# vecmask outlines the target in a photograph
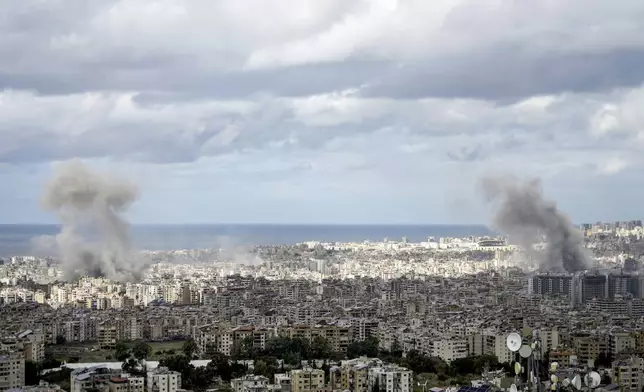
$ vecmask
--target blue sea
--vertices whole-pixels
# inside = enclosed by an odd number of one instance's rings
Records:
[[[337,241],[342,242],[372,240],[379,241],[384,239],[399,240],[405,237],[411,242],[419,242],[431,237],[454,237],[495,235],[486,226],[480,225],[310,225],[236,224],[234,225],[134,225],[131,229],[133,245],[138,249],[159,250],[208,248],[218,246],[240,246],[262,244],[289,244],[307,241]],[[45,235],[55,235],[61,228],[56,225],[0,225],[0,256],[23,255],[32,254],[32,239]]]

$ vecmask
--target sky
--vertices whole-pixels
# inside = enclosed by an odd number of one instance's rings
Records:
[[[476,184],[490,173],[542,179],[544,193],[579,223],[642,218],[644,150],[644,2],[637,0],[606,1],[600,0],[217,0],[23,0],[0,2],[0,223],[50,223],[56,219],[39,206],[43,186],[58,163],[78,157],[89,165],[127,177],[141,187],[141,197],[128,214],[134,223],[486,223],[489,215]]]

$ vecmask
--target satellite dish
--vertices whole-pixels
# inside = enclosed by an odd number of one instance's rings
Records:
[[[580,390],[581,388],[581,379],[579,375],[575,375],[571,382],[572,385],[575,389]]]
[[[515,384],[511,384],[510,389],[509,387],[509,392],[518,392],[517,386]]]
[[[519,350],[519,355],[523,358],[529,358],[532,353],[532,348],[528,345],[522,345]]]
[[[562,381],[562,385],[565,387],[566,387],[570,385],[570,380],[567,378],[566,378]]]
[[[507,347],[510,351],[515,352],[519,351],[519,348],[520,350],[522,344],[522,340],[521,336],[517,333],[511,333],[507,336],[506,343]]]
[[[550,368],[552,372],[555,372],[557,370],[558,366],[558,362],[553,362],[552,364],[551,362],[551,366]]]
[[[552,374],[550,378],[552,383],[556,384],[558,382],[558,378],[557,375],[553,374]]]
[[[592,371],[585,376],[585,380],[584,380],[586,385],[591,388],[596,388],[601,382],[601,377],[598,372]]]
[[[522,368],[520,363],[519,362],[515,362],[514,368],[516,376],[517,374],[518,376],[521,372]]]

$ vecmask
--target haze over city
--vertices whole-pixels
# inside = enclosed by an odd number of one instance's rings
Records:
[[[644,124],[644,2],[584,0],[220,0],[25,0],[0,3],[0,392],[644,392],[644,227],[642,223]]]

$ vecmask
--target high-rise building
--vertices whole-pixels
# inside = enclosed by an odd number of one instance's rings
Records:
[[[528,290],[530,294],[548,296],[558,296],[570,298],[573,294],[573,276],[566,274],[539,274],[529,278],[528,283]]]
[[[612,382],[620,386],[620,391],[629,392],[640,392],[644,386],[644,359],[640,358],[631,358],[627,360],[620,360],[612,362]]]
[[[25,362],[23,353],[16,351],[8,351],[4,352],[0,352],[0,376],[0,391],[6,391],[15,388],[21,388],[24,386],[25,372]]]

